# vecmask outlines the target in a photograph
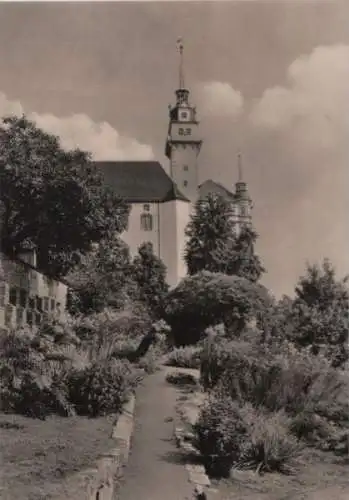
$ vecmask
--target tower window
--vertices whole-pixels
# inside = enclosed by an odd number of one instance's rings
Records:
[[[188,171],[188,165],[184,165],[183,168],[184,171]]]
[[[187,187],[188,183],[188,181],[186,180],[183,181],[183,186],[186,187]]]
[[[179,135],[184,136],[192,135],[191,134],[191,128],[185,128],[185,129],[181,127],[178,130]]]
[[[148,204],[144,204],[143,206],[143,210],[147,212],[151,211],[150,210],[150,205]]]
[[[144,231],[152,231],[153,227],[153,218],[151,214],[147,213],[143,213],[140,218],[141,229]]]

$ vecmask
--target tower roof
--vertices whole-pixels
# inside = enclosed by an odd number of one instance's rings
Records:
[[[183,63],[184,55],[183,53],[184,47],[182,38],[181,37],[177,39],[177,48],[179,52],[179,89],[185,89],[184,78],[184,67]]]
[[[243,200],[250,200],[250,198],[247,187],[247,184],[243,177],[242,155],[240,150],[237,156],[238,179],[238,180],[235,184],[236,193],[235,195],[236,199]]]
[[[199,187],[199,197],[202,198],[206,197],[210,194],[215,194],[221,196],[227,200],[231,201],[235,201],[235,195],[221,184],[209,179],[202,183]]]
[[[180,192],[177,186],[167,174],[160,163],[156,161],[97,161],[93,163],[102,174],[106,185],[111,188],[122,198],[129,203],[164,202],[174,200],[190,201]]]

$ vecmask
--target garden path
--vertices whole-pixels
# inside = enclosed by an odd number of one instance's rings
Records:
[[[165,379],[168,368],[162,367],[159,371],[145,378],[144,382],[137,391],[137,395],[134,432],[129,460],[117,492],[117,500],[189,500],[193,498],[193,486],[189,483],[188,474],[181,460],[181,455],[173,439],[175,407],[177,398],[179,394],[179,390],[167,383]]]

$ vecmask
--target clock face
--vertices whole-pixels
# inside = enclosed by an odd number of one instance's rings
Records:
[[[190,117],[189,111],[187,110],[180,110],[179,115],[179,120],[182,121],[189,121]]]

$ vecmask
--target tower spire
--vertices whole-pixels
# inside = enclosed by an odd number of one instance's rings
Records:
[[[183,57],[183,52],[184,48],[183,41],[181,37],[180,36],[177,40],[177,49],[179,52],[179,89],[184,89],[184,76]]]
[[[242,160],[242,156],[241,151],[239,151],[237,157],[238,176],[238,181],[239,183],[243,182],[243,177]]]

